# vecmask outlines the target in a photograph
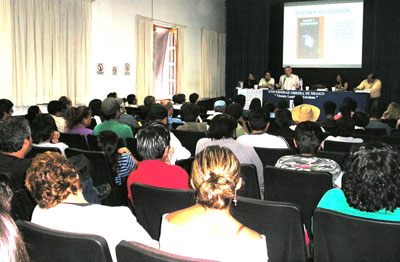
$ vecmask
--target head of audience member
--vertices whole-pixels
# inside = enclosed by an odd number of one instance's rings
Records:
[[[66,125],[69,130],[71,130],[78,126],[88,127],[91,123],[91,116],[92,118],[91,112],[89,107],[84,106],[80,106],[78,107],[72,107],[68,109],[66,116]]]
[[[190,103],[195,104],[197,104],[199,99],[199,95],[196,93],[192,93],[189,97],[189,99]]]
[[[362,111],[357,111],[353,114],[353,118],[355,125],[355,126],[365,128],[369,123],[369,117],[367,113]]]
[[[13,196],[13,192],[11,188],[5,183],[4,182],[0,182],[0,209],[1,211],[5,211],[9,213],[11,212],[11,201]]]
[[[26,119],[31,123],[36,116],[40,114],[41,114],[41,112],[40,108],[36,105],[32,106],[30,106],[27,111],[27,114],[25,116]]]
[[[13,104],[10,100],[6,99],[0,99],[0,120],[2,120],[4,121],[11,117],[14,111],[13,108]]]
[[[278,109],[287,109],[289,108],[289,104],[287,100],[283,99],[282,99],[278,101]]]
[[[400,157],[398,152],[389,145],[381,142],[368,142],[351,151],[348,156],[343,169],[342,189],[348,204],[352,207],[361,211],[374,212],[385,209],[388,213],[400,207]]]
[[[253,98],[249,106],[249,110],[253,110],[259,108],[261,108],[261,100],[258,98]]]
[[[153,121],[159,122],[165,125],[167,125],[168,121],[168,113],[167,109],[164,106],[160,105],[153,105],[150,109],[145,122],[155,122]]]
[[[246,98],[244,95],[240,94],[238,95],[234,98],[234,103],[237,103],[243,106],[244,108],[245,104]]]
[[[290,111],[287,109],[281,109],[275,112],[275,123],[279,129],[286,129],[290,127],[293,123],[292,115]]]
[[[230,115],[236,120],[238,120],[242,117],[243,111],[243,107],[239,104],[238,104],[235,103],[228,106],[225,111],[225,114]]]
[[[118,154],[117,156],[118,148],[118,142],[119,138],[117,134],[115,132],[108,130],[104,130],[97,135],[97,140],[99,148],[106,153],[111,162],[111,165],[116,175],[118,164]]]
[[[110,92],[107,96],[107,98],[112,97],[113,98],[117,98],[117,93],[115,92]]]
[[[161,105],[165,107],[166,110],[167,108],[168,116],[171,116],[172,117],[174,109],[173,106],[172,102],[171,102],[167,100],[163,100],[161,103]]]
[[[227,107],[232,104],[232,100],[228,97],[222,96],[221,97],[217,97],[216,100],[216,101],[221,100],[225,102],[226,106]]]
[[[227,209],[230,207],[232,199],[236,196],[236,191],[240,189],[242,185],[242,180],[240,176],[240,164],[238,160],[231,150],[225,147],[217,145],[207,147],[195,156],[190,182],[192,187],[196,192],[197,202],[205,208],[220,209]]]
[[[264,73],[264,77],[268,82],[271,78],[271,73],[269,71],[265,71]]]
[[[347,102],[342,102],[342,103],[339,108],[340,114],[343,116],[351,117],[351,112],[352,112],[350,104]]]
[[[295,134],[294,143],[297,148],[301,154],[315,154],[319,149],[323,140],[323,133],[321,128],[319,124],[315,122],[310,121],[306,121],[298,124],[295,130]]]
[[[186,102],[186,98],[185,94],[178,94],[175,96],[174,103],[177,104],[181,104],[181,105],[185,103]]]
[[[111,97],[107,97],[102,103],[101,106],[101,110],[104,117],[104,119],[109,121],[112,120],[116,120],[119,118],[121,105],[123,103],[122,99],[115,98]]]
[[[265,115],[263,110],[261,109],[256,109],[251,111],[250,111],[249,115],[248,115],[250,127],[251,127],[251,133],[262,133],[266,132],[269,123],[268,121],[268,117]]]
[[[47,106],[48,113],[54,116],[60,117],[61,115],[62,117],[63,107],[62,102],[55,100],[52,101],[51,100]]]
[[[333,118],[334,115],[336,111],[336,103],[335,103],[332,101],[326,101],[323,106],[323,107],[325,114],[325,115],[327,119],[329,118]]]
[[[78,173],[72,163],[70,163],[66,157],[56,152],[48,152],[36,155],[26,173],[25,185],[40,208],[45,209],[49,209],[54,207],[63,201],[76,202],[72,200],[82,199],[84,200],[82,192],[82,185],[80,181]]]
[[[350,137],[354,131],[355,126],[355,122],[354,119],[348,116],[344,116],[342,117],[336,121],[336,128],[338,136],[346,137]]]
[[[89,104],[89,108],[91,109],[92,116],[98,116],[102,115],[101,110],[102,101],[99,99],[94,99],[92,100],[91,100]]]
[[[183,121],[188,122],[197,122],[198,118],[200,114],[200,108],[197,104],[191,103],[189,103],[182,106],[180,113]]]
[[[370,109],[370,119],[379,120],[380,120],[384,113],[386,108],[384,103],[378,100],[374,100],[376,101],[373,101]]]
[[[156,104],[155,97],[153,96],[146,96],[144,100],[144,107],[148,108],[149,110],[152,106],[152,105]]]
[[[215,112],[219,112],[223,113],[224,112],[226,108],[226,104],[225,101],[221,100],[217,100],[214,104],[214,110]]]
[[[393,102],[391,103],[390,103],[383,115],[384,118],[389,119],[393,119],[397,120],[400,119],[400,105],[398,103],[394,102]]]
[[[127,101],[129,105],[136,105],[137,103],[136,95],[132,94],[131,94],[127,96]]]
[[[377,77],[376,73],[369,73],[367,76],[367,82],[370,83],[374,83],[374,81],[375,81]]]
[[[160,160],[169,163],[170,160],[173,153],[173,149],[170,145],[170,134],[168,128],[164,125],[157,122],[153,122],[138,131],[137,136],[137,148],[140,156],[145,160]]]
[[[63,110],[63,111],[69,109],[71,106],[72,108],[72,103],[71,99],[66,96],[61,96],[58,101],[61,102]]]
[[[221,114],[216,116],[211,120],[209,129],[208,130],[208,138],[215,139],[215,140],[224,139],[234,138],[236,137],[236,133],[237,123],[233,116],[225,114]]]
[[[28,122],[25,118],[21,117],[14,117],[7,120],[0,125],[0,148],[2,153],[5,154],[13,155],[19,158],[24,158],[27,153],[31,150],[32,144],[32,140],[31,129]]]
[[[346,97],[344,98],[342,103],[347,103],[349,106],[351,112],[355,112],[357,108],[357,101],[350,97]]]
[[[292,68],[290,66],[286,66],[284,69],[285,75],[288,77],[290,77],[292,73]]]
[[[295,107],[303,104],[303,96],[301,95],[296,95],[294,98],[294,105]]]
[[[302,104],[302,105],[295,107],[292,110],[292,117],[295,122],[302,122],[309,121],[316,122],[318,119],[320,114],[320,110],[319,108],[312,105],[306,104]]]
[[[275,112],[275,105],[272,101],[266,100],[264,102],[263,109],[266,113],[270,113]]]
[[[254,81],[255,79],[253,73],[249,72],[247,75],[247,79],[250,80]]]
[[[48,114],[41,114],[36,117],[32,122],[31,126],[33,143],[38,144],[42,142],[48,142],[52,140],[54,135],[54,132],[58,130],[57,129],[56,124],[53,118]]]

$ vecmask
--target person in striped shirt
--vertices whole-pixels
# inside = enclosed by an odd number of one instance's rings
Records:
[[[295,90],[299,89],[299,78],[297,75],[293,74],[292,73],[292,69],[290,66],[286,66],[284,70],[285,74],[280,77],[279,81],[280,82],[276,84],[276,87],[284,90]]]

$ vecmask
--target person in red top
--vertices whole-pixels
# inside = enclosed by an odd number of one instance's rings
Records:
[[[138,163],[138,168],[130,173],[127,183],[128,191],[128,197],[133,204],[130,187],[134,182],[148,185],[156,187],[180,189],[189,189],[189,177],[187,173],[183,168],[174,165],[170,165],[170,161],[174,151],[173,147],[170,146],[170,135],[166,126],[157,122],[153,122],[146,127],[138,131],[137,136],[137,147],[139,155],[143,158],[143,161]]]

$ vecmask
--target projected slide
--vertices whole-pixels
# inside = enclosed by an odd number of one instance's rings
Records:
[[[330,2],[308,2],[286,3],[284,10],[284,32],[283,55],[283,66],[289,65],[293,67],[346,68],[362,68],[362,41],[363,19],[363,1],[359,0],[355,1],[350,0],[345,2],[340,1]]]

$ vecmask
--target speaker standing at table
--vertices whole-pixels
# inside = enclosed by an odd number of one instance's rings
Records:
[[[381,88],[382,84],[380,80],[378,79],[377,78],[375,73],[370,73],[369,75],[368,73],[367,79],[363,80],[358,87],[354,88],[354,90],[361,90],[370,91],[370,93],[371,99],[375,99],[380,97],[381,95]]]
[[[275,79],[271,77],[271,73],[268,71],[267,70],[264,74],[264,78],[261,78],[260,82],[259,80],[259,88],[271,88],[273,89],[275,85]]]
[[[299,89],[299,78],[297,75],[293,74],[292,73],[292,69],[290,66],[286,66],[284,70],[285,74],[280,77],[279,82],[280,83],[276,84],[276,87],[285,90],[295,90]]]

